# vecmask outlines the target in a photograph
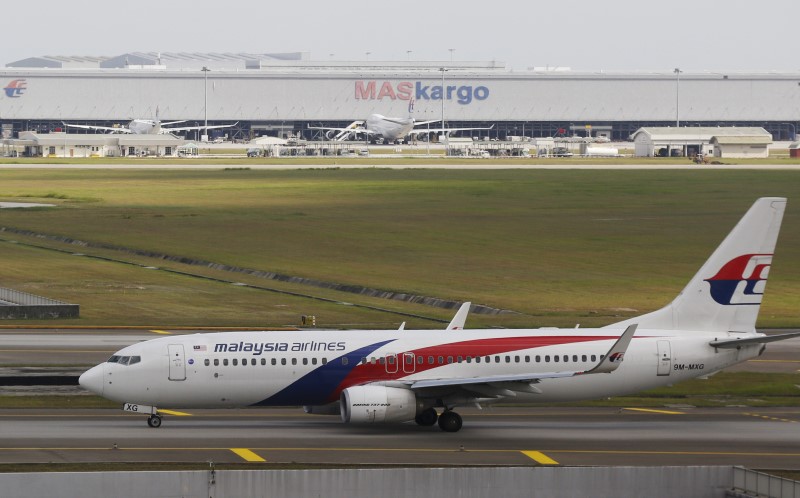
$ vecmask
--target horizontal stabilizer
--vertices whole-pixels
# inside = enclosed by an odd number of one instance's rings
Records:
[[[784,340],[796,337],[800,337],[800,332],[795,332],[791,333],[781,334],[769,336],[761,336],[738,339],[731,339],[715,340],[708,343],[713,347],[723,349],[733,349],[744,345],[755,344],[760,344]]]

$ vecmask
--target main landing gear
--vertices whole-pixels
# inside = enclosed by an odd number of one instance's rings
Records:
[[[439,416],[434,408],[428,408],[415,417],[415,422],[421,426],[432,426],[438,422],[440,429],[446,432],[458,432],[462,427],[463,421],[460,415],[450,410],[446,410]]]

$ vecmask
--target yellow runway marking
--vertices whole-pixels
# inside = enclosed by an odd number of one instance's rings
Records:
[[[743,413],[743,415],[759,418],[766,420],[783,422],[790,423],[798,423],[798,421],[796,420],[781,418],[762,415],[755,413]]]
[[[524,455],[532,459],[538,463],[545,465],[559,465],[558,462],[552,459],[541,452],[537,451],[521,451]]]
[[[231,451],[245,460],[249,462],[265,462],[266,460],[250,450],[245,448],[230,448]]]
[[[153,329],[155,330],[150,330],[150,332],[163,335],[171,335],[172,333],[168,331],[161,330],[157,330]]]
[[[622,408],[625,410],[642,412],[649,413],[668,414],[672,415],[676,415],[685,414],[682,412],[675,411],[659,410],[653,409],[637,408]]]
[[[193,416],[189,413],[188,413],[177,411],[161,409],[160,408],[159,413],[161,413],[176,416]]]

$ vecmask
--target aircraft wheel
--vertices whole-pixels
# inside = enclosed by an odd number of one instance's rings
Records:
[[[460,415],[452,411],[445,411],[439,416],[438,420],[438,424],[441,429],[446,432],[456,432],[460,430],[462,426],[463,421]]]
[[[160,416],[155,414],[154,414],[149,417],[147,422],[149,427],[154,428],[158,428],[162,425],[162,420]]]
[[[415,421],[418,425],[423,426],[432,426],[436,424],[438,418],[438,414],[434,408],[430,408],[425,410],[420,413],[415,417]]]

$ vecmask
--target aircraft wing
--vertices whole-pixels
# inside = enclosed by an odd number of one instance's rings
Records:
[[[361,133],[369,135],[377,133],[362,127],[345,128],[329,127],[324,127],[308,126],[307,130],[308,129],[329,131],[333,131],[349,133]]]
[[[466,319],[470,310],[471,302],[464,302],[461,306],[451,321],[446,328],[446,330],[459,330],[463,329],[465,325]]]
[[[82,129],[99,130],[104,131],[108,131],[114,133],[132,133],[131,129],[124,127],[110,127],[87,125],[80,125],[63,123],[65,127],[70,127]]]
[[[449,133],[459,131],[485,130],[489,130],[493,128],[493,126],[488,127],[479,127],[457,128],[415,128],[410,131],[409,134],[432,133]],[[416,126],[423,123],[414,123]]]
[[[161,129],[161,133],[171,133],[179,131],[185,131],[207,129],[216,129],[232,127],[238,123],[234,123],[232,124],[223,125],[203,126],[199,126],[177,127],[172,127],[166,128],[162,126]]]
[[[591,369],[582,371],[569,371],[488,376],[438,379],[428,379],[408,382],[409,387],[413,390],[435,390],[439,391],[443,388],[457,388],[487,396],[496,397],[515,396],[514,392],[521,392],[540,393],[541,391],[533,385],[545,379],[571,377],[579,375],[603,373],[610,373],[618,368],[638,325],[634,324],[628,327],[604,356],[598,364]]]

